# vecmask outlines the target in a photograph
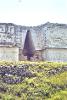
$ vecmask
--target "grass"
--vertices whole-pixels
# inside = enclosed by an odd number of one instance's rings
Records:
[[[63,66],[67,66],[67,63],[59,62],[61,63],[55,62],[29,62],[27,61],[23,62],[25,61],[17,62],[10,62],[0,61],[0,65],[6,66],[15,65],[18,67],[18,65],[22,65],[26,64],[30,66],[29,67],[28,70],[31,71],[31,72],[36,74],[36,77],[32,77],[34,78],[30,77],[30,78],[28,77],[25,78],[22,82],[23,83],[13,84],[9,84],[1,82],[0,83],[0,87],[2,87],[6,89],[6,92],[0,91],[0,100],[67,100],[67,71],[66,71],[59,73],[58,73],[54,75],[49,75],[48,77],[48,72],[51,68],[51,70],[55,68],[62,68]],[[0,77],[1,79],[1,75]],[[32,66],[33,65],[35,66]]]

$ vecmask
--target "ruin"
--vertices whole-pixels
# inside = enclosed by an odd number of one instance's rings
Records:
[[[23,60],[30,60],[35,61],[39,60],[48,61],[59,61],[66,62],[67,60],[67,26],[66,24],[62,24],[54,23],[47,22],[47,23],[37,26],[30,27],[18,25],[10,23],[0,23],[0,60],[16,61]]]

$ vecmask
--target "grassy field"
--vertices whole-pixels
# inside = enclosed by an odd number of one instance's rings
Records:
[[[59,63],[55,62],[29,62],[25,61],[24,63],[24,61],[20,62],[8,62],[0,61],[0,67],[9,66],[7,67],[11,66],[15,66],[17,67],[26,65],[28,66],[27,69],[29,71],[33,74],[35,74],[35,76],[33,77],[24,77],[23,81],[21,83],[13,84],[8,84],[2,81],[0,81],[0,100],[67,100],[67,63],[62,63],[64,62]],[[0,75],[0,79],[4,76]],[[16,75],[12,76],[12,77],[16,77],[14,76]]]

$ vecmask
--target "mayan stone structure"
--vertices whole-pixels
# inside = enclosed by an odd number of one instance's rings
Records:
[[[67,26],[66,24],[50,23],[48,22],[42,25],[30,27],[25,26],[17,25],[10,23],[0,23],[0,60],[19,61],[17,60],[29,60],[36,61],[40,60],[47,61],[67,61]]]

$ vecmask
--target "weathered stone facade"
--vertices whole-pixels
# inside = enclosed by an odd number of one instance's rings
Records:
[[[49,22],[42,25],[38,26],[29,27],[18,25],[17,25],[10,23],[0,23],[0,48],[6,47],[11,48],[15,48],[15,47],[19,49],[17,54],[20,56],[17,56],[19,60],[27,60],[27,57],[23,55],[23,50],[26,37],[27,31],[28,30],[30,30],[31,34],[31,37],[34,44],[35,50],[34,56],[30,58],[35,61],[37,60],[58,61],[67,61],[67,25],[65,24],[49,23]],[[2,57],[1,53],[3,52],[0,49],[0,61]],[[14,54],[13,56],[15,56]]]
[[[18,61],[19,59],[19,48],[15,47],[7,47],[3,46],[1,47],[0,48],[0,60],[11,61]]]

